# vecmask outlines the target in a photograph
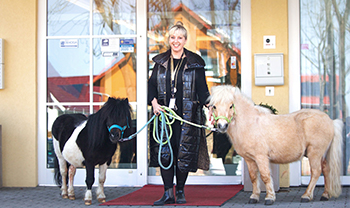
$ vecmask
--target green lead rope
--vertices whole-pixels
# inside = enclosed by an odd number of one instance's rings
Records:
[[[132,139],[149,124],[153,119],[153,138],[159,145],[158,162],[160,166],[164,169],[168,169],[172,166],[174,157],[173,155],[173,151],[170,142],[173,133],[172,130],[171,125],[175,122],[175,118],[181,122],[181,126],[184,123],[200,128],[203,128],[212,131],[218,131],[214,128],[211,128],[204,125],[201,125],[190,122],[185,120],[179,116],[171,109],[165,106],[161,106],[161,107],[165,112],[161,111],[159,116],[153,115],[153,116],[140,130],[127,138],[124,138],[119,141],[122,142],[127,141]],[[161,159],[161,154],[162,146],[168,144],[169,146],[170,154],[170,158],[171,158],[169,166],[166,167],[162,164]],[[161,123],[160,136],[159,133],[158,124],[159,120]],[[167,140],[163,141],[164,135],[165,133],[166,139]],[[169,131],[168,133],[168,129],[169,127]]]
[[[174,155],[173,157],[173,152],[170,141],[173,132],[172,131],[171,125],[174,123],[175,119],[174,117],[170,117],[170,120],[165,112],[161,111],[159,116],[157,117],[159,118],[154,119],[153,132],[153,139],[159,144],[158,161],[159,165],[164,169],[168,169],[172,166]],[[170,152],[170,164],[166,167],[162,164],[161,159],[161,152],[163,145],[165,145],[168,144]],[[161,123],[161,132],[159,136],[158,123],[158,119]],[[165,132],[166,137],[166,141],[163,142],[164,134]],[[170,133],[169,131],[168,133],[167,125],[169,128]]]
[[[172,130],[171,126],[174,122],[176,118],[178,120],[181,122],[181,126],[184,123],[200,128],[204,128],[208,130],[215,131],[217,130],[215,128],[211,128],[204,125],[201,125],[190,122],[185,120],[176,114],[172,109],[165,106],[161,106],[161,107],[165,112],[161,111],[160,114],[157,119],[154,119],[153,133],[153,137],[154,139],[159,145],[158,162],[160,166],[164,169],[168,169],[172,166],[173,162],[173,151],[170,142],[170,140],[172,136]],[[170,156],[171,158],[169,166],[165,167],[164,166],[161,161],[161,152],[162,146],[168,144],[170,151]],[[161,138],[159,135],[158,124],[158,120],[161,122]],[[167,140],[163,142],[163,140],[164,132],[165,132]],[[170,132],[168,134],[168,130],[166,127],[167,124]]]
[[[214,128],[212,128],[204,125],[200,125],[189,121],[185,120],[179,116],[171,109],[165,106],[162,106],[162,110],[163,108],[164,110],[169,112],[170,113],[165,112],[163,113],[167,115],[168,116],[173,117],[178,120],[181,121],[181,126],[184,123],[186,123],[193,126],[200,128],[202,128],[212,131],[218,131]]]

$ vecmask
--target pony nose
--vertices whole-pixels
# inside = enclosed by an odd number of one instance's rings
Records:
[[[121,137],[121,133],[118,129],[117,131],[114,131],[110,133],[110,139],[112,143],[116,143],[120,138]]]
[[[218,129],[222,131],[226,131],[226,130],[228,127],[228,123],[223,123],[225,124],[219,123],[218,124]]]

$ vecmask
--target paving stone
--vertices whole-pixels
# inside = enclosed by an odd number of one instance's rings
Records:
[[[314,200],[308,203],[301,203],[300,200],[302,195],[306,189],[306,187],[292,187],[276,193],[276,202],[270,206],[265,206],[264,203],[265,192],[261,193],[260,200],[257,204],[248,204],[249,198],[252,192],[247,192],[241,191],[222,205],[225,208],[252,208],[265,207],[272,208],[276,207],[291,208],[325,208],[336,207],[334,208],[350,207],[350,187],[348,186],[343,187],[342,194],[337,198],[332,198],[328,201],[324,202],[319,200],[323,192],[323,186],[316,186],[314,194]],[[40,187],[28,188],[10,188],[6,187],[0,188],[0,207],[14,207],[18,208],[25,207],[46,208],[65,207],[69,208],[82,207],[88,207],[84,205],[83,199],[85,191],[85,187],[75,187],[76,200],[62,199],[60,195],[60,188],[53,186],[38,186]],[[108,201],[140,189],[139,187],[105,187],[105,193]],[[91,207],[98,207],[103,208],[104,206],[100,206],[95,197],[95,186],[93,192],[93,199]],[[123,208],[138,207],[143,208],[154,207],[152,206],[117,206]],[[175,206],[178,208],[193,208],[193,206],[181,205],[183,206]],[[201,206],[200,208],[213,208],[211,207]],[[116,206],[106,206],[106,207],[118,207]],[[168,208],[172,206],[163,206]]]

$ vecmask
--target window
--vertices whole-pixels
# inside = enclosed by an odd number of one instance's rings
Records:
[[[349,161],[350,155],[350,116],[349,112],[350,102],[350,91],[348,90],[350,86],[350,60],[348,55],[350,51],[350,37],[349,22],[350,4],[345,0],[338,0],[334,1],[328,0],[318,0],[314,1],[300,0],[300,23],[301,59],[301,108],[312,108],[319,109],[327,113],[333,119],[339,118],[343,120],[344,124],[344,160],[343,175],[350,175],[350,165]],[[302,175],[310,175],[307,159],[305,158],[302,163]]]
[[[128,98],[133,110],[131,125],[136,131],[136,13],[136,0],[113,1],[91,0],[78,0],[74,1],[58,0],[47,0],[47,34],[46,39],[47,47],[47,77],[46,81],[47,87],[46,99],[47,125],[47,168],[52,167],[52,157],[53,152],[52,143],[51,126],[58,115],[70,113],[80,113],[87,115],[97,112],[103,104],[110,97],[117,97]],[[136,139],[119,145],[116,153],[109,168],[136,168]]]

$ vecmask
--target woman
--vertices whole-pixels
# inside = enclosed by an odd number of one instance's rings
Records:
[[[199,124],[204,124],[205,118],[202,108],[209,96],[209,93],[205,77],[204,60],[198,55],[184,48],[187,40],[187,31],[180,21],[170,28],[168,41],[171,48],[164,53],[158,55],[153,58],[155,65],[151,76],[148,82],[148,103],[152,105],[154,114],[159,115],[162,110],[161,107],[163,105],[173,109],[176,113],[184,119]],[[176,173],[176,203],[181,204],[186,203],[184,188],[187,177],[189,172],[196,172],[198,168],[208,170],[209,168],[209,161],[204,130],[184,123],[181,125],[180,121],[176,120],[172,125],[173,134],[170,140],[174,158],[173,163],[168,170],[161,167],[161,174],[164,186],[164,195],[158,200],[154,202],[154,205],[162,205],[175,203],[175,199],[173,189],[173,183],[174,173]],[[150,138],[150,167],[159,167],[158,158],[159,145]],[[165,168],[170,164],[170,153],[169,146],[163,145],[161,152],[161,162]]]

